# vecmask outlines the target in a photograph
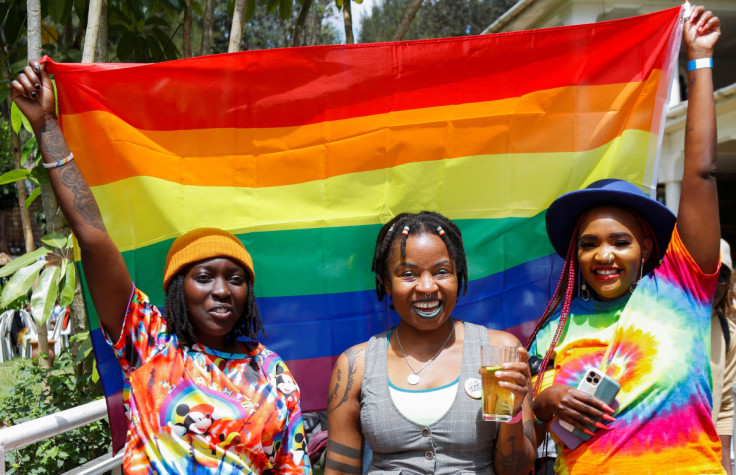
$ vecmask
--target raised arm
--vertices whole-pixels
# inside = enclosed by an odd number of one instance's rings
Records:
[[[360,393],[362,384],[366,343],[362,343],[347,350],[339,357],[334,367],[329,387],[328,408],[328,441],[326,457],[325,475],[359,475],[363,473],[363,438],[360,421]]]
[[[80,245],[83,266],[90,293],[102,325],[115,342],[121,333],[124,314],[132,287],[132,281],[122,256],[105,229],[98,206],[90,189],[74,160],[47,170],[57,201]],[[36,61],[32,61],[11,85],[11,97],[32,125],[45,163],[56,163],[69,156],[70,150],[61,132],[55,111],[55,101],[52,83],[44,67]]]
[[[708,67],[688,71],[689,95],[685,137],[685,156],[681,195],[678,214],[678,230],[684,243],[697,263],[704,272],[713,273],[718,266],[719,255],[720,225],[715,173],[716,169],[716,121],[712,69]],[[713,48],[720,34],[720,20],[701,6],[693,6],[689,22],[685,22],[683,35],[688,61],[713,57]]]

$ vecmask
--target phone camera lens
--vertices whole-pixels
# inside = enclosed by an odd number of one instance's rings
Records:
[[[594,377],[594,381],[597,385],[598,384],[600,380],[598,380],[600,379],[596,377],[595,379]]]
[[[589,377],[586,378],[586,379],[588,383],[592,383],[592,379]]]

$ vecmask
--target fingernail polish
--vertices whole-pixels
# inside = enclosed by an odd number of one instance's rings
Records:
[[[616,412],[611,407],[604,403],[602,406],[604,410],[605,410],[611,413]]]
[[[596,435],[595,434],[587,429],[584,429],[584,431],[585,433],[590,435],[592,436]]]
[[[31,92],[31,97],[35,99],[38,97],[37,93],[35,92]]]
[[[41,70],[40,65],[36,64],[38,65],[35,65],[35,71],[39,72]]]
[[[40,90],[41,87],[40,84],[34,84],[34,86],[36,90]]]
[[[602,415],[603,419],[604,419],[611,422],[615,422],[616,420],[615,418],[607,414],[604,414]]]
[[[609,428],[600,422],[596,422],[595,426],[601,429],[609,430]]]

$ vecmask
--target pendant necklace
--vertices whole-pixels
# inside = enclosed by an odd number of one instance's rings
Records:
[[[425,369],[441,352],[445,347],[449,341],[453,334],[455,326],[453,321],[453,323],[451,331],[446,339],[443,344],[434,356],[433,356],[417,371],[414,370],[407,357],[407,355],[401,343],[399,336],[399,330],[397,326],[396,330],[397,342],[402,352],[404,358],[407,364],[412,372],[407,378],[408,384],[413,385],[417,385],[420,381],[419,373]]]

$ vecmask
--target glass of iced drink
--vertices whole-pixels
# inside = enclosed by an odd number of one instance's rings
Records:
[[[483,420],[507,422],[511,420],[514,403],[514,393],[507,389],[499,386],[495,373],[502,370],[502,364],[506,362],[514,362],[519,360],[519,354],[516,347],[492,346],[481,346],[481,369],[480,369],[482,385]]]

